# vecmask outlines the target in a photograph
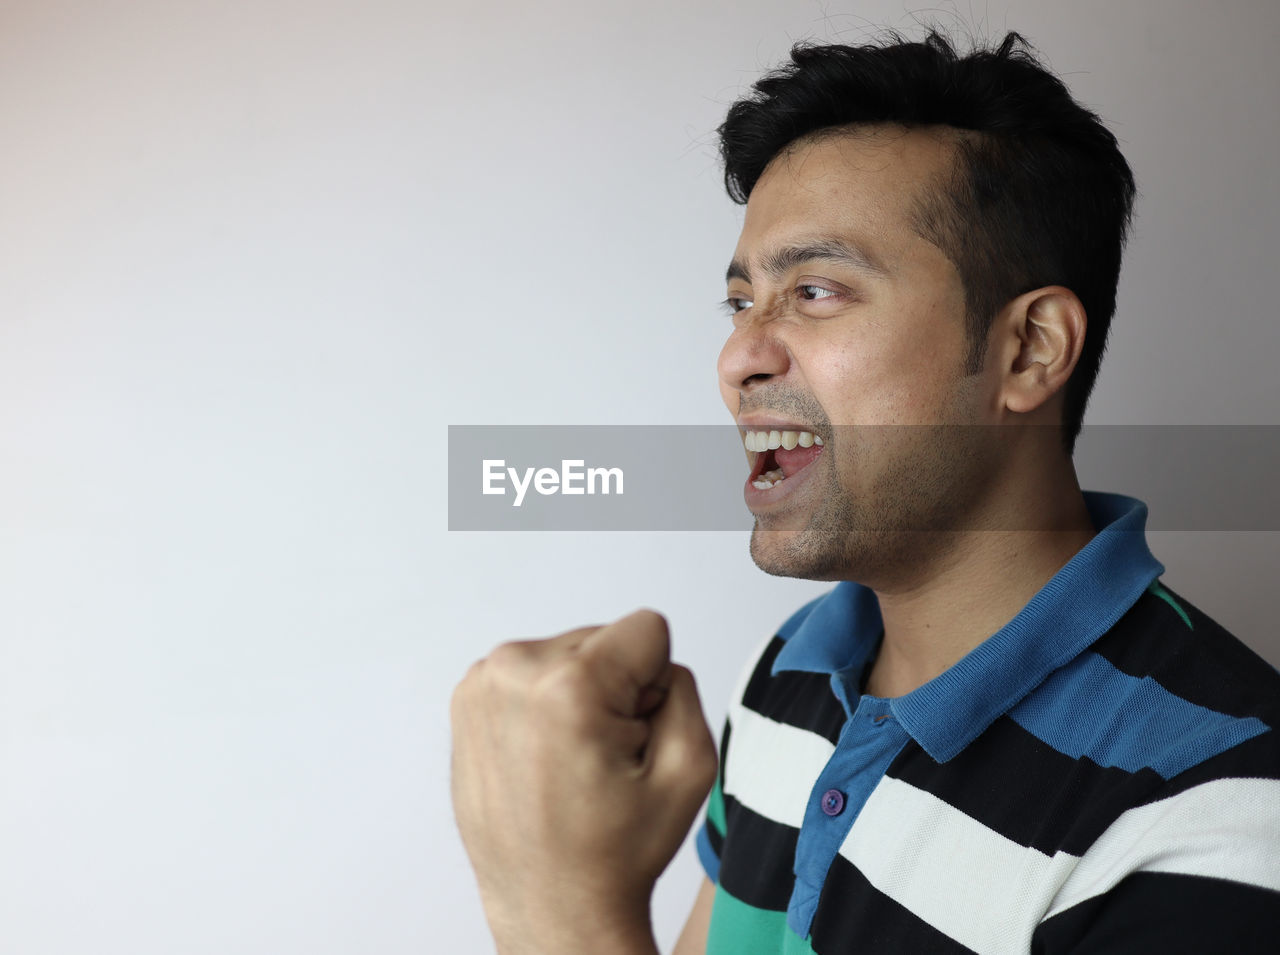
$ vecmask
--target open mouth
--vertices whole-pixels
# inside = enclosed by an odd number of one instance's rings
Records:
[[[767,490],[776,486],[806,467],[822,453],[823,438],[808,431],[775,431],[747,431],[744,436],[744,445],[747,450],[756,454],[748,480],[756,489]]]

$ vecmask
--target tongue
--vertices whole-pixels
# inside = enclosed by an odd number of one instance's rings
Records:
[[[772,452],[778,467],[782,470],[785,476],[790,476],[802,469],[809,464],[822,452],[823,447],[815,445],[808,448],[798,447],[791,450],[779,448]]]

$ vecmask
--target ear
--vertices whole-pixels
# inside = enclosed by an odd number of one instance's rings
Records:
[[[997,319],[1000,340],[995,349],[1004,363],[1001,400],[1004,407],[1014,413],[1027,413],[1037,409],[1062,389],[1076,366],[1082,350],[1087,324],[1085,311],[1078,297],[1064,286],[1051,286],[1037,289],[1020,296],[1009,303]]]

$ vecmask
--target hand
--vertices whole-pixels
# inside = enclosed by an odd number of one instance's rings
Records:
[[[667,622],[653,611],[638,611],[607,626],[579,629],[548,640],[504,644],[473,666],[455,692],[452,704],[453,747],[452,797],[459,828],[476,873],[487,917],[501,953],[655,952],[648,908],[654,883],[681,844],[716,775],[716,753],[689,670],[670,663]]]

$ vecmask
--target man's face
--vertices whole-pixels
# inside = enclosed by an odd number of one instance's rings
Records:
[[[952,529],[973,512],[992,461],[978,428],[936,427],[989,421],[996,401],[989,375],[966,376],[965,291],[952,261],[913,229],[913,209],[926,190],[939,188],[953,163],[952,143],[940,133],[870,126],[796,145],[771,163],[752,191],[727,283],[735,325],[718,361],[721,393],[741,432],[812,432],[822,444],[807,448],[803,433],[796,448],[747,453],[752,469],[744,494],[756,521],[750,550],[760,568],[777,575],[890,583],[923,558],[937,555],[939,535],[905,531],[904,527]]]

